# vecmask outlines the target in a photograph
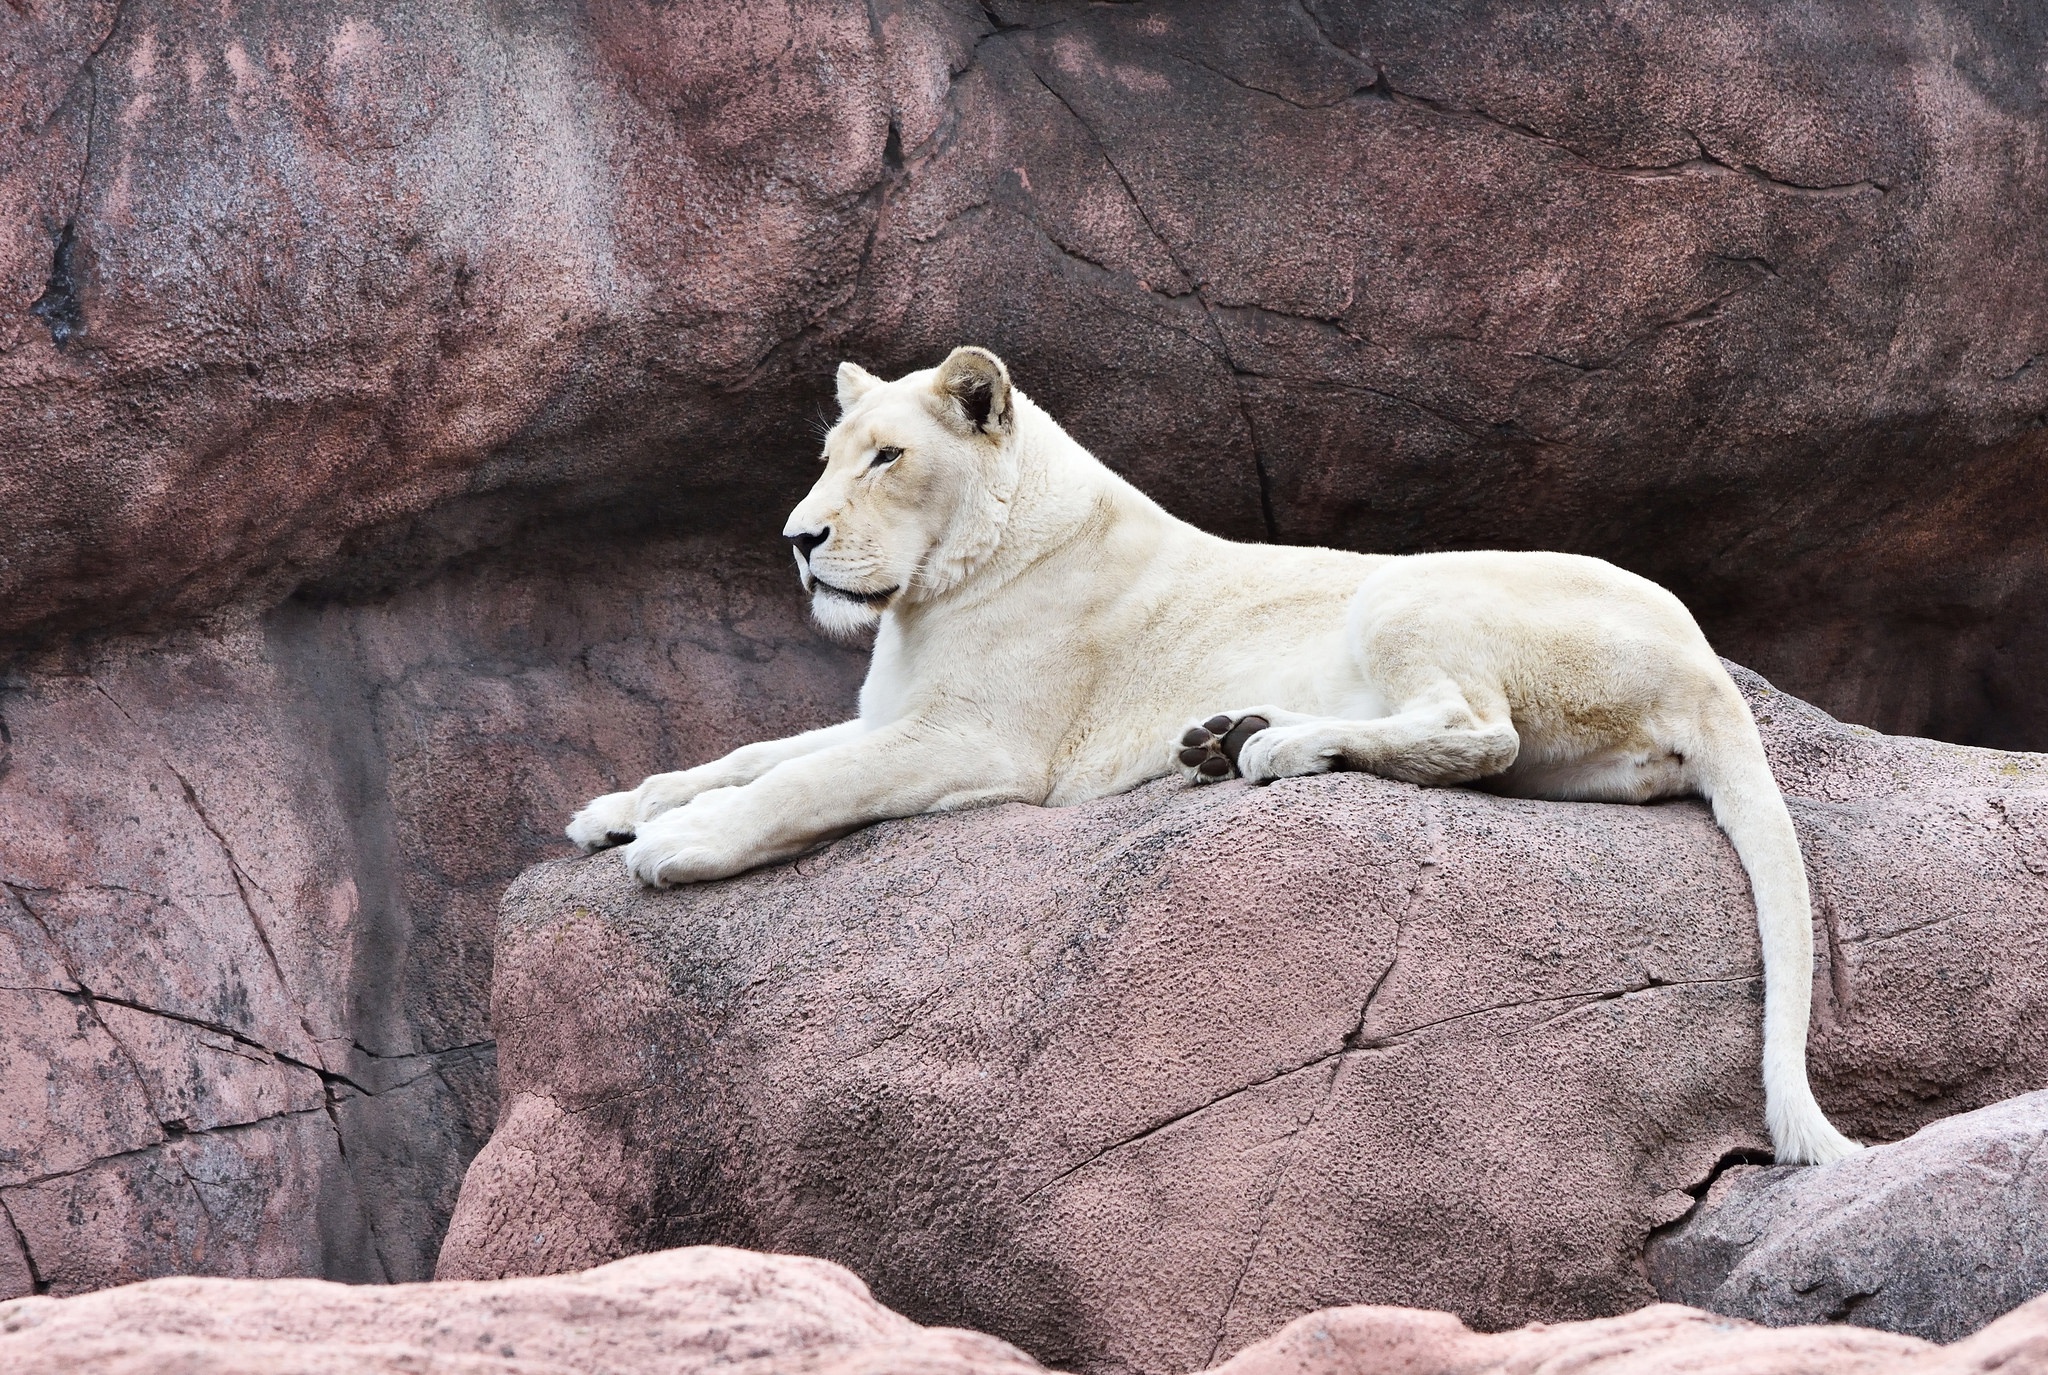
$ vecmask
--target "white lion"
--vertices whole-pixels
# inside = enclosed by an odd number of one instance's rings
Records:
[[[737,751],[590,802],[566,829],[586,849],[622,844],[628,870],[651,886],[721,879],[881,819],[1007,800],[1059,806],[1113,794],[1177,769],[1192,783],[1240,774],[1255,782],[1343,768],[1426,785],[1472,784],[1523,797],[1638,802],[1684,794],[1704,795],[1751,876],[1763,939],[1766,1115],[1780,1162],[1829,1162],[1859,1148],[1832,1127],[1811,1094],[1804,1065],[1812,964],[1809,894],[1798,842],[1747,706],[1684,606],[1664,589],[1597,559],[1548,553],[1469,552],[1396,557],[1234,543],[1182,523],[1106,468],[1012,384],[1004,364],[987,350],[958,348],[938,367],[886,382],[847,362],[838,371],[840,418],[825,440],[825,472],[785,526],[816,619],[839,635],[877,628],[857,720]]]

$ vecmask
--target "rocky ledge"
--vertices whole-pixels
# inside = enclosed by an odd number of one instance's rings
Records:
[[[792,864],[685,891],[642,891],[611,855],[539,865],[507,894],[495,964],[502,1103],[496,1133],[467,1176],[438,1273],[471,1280],[576,1270],[636,1252],[704,1241],[815,1255],[848,1264],[912,1320],[985,1329],[1059,1368],[1175,1373],[1207,1367],[1318,1308],[1362,1302],[1448,1310],[1480,1329],[1624,1314],[1657,1300],[1644,1252],[1737,1164],[1762,1159],[1757,941],[1746,879],[1702,805],[1552,805],[1340,774],[1255,788],[1158,785],[1068,810],[1007,806],[875,826]],[[2048,759],[1882,736],[1841,724],[1742,673],[1804,843],[1817,897],[1813,1067],[1820,1100],[1853,1136],[1883,1142],[2048,1081],[2048,935],[2040,919],[2048,860]]]
[[[357,1287],[322,1281],[168,1278],[70,1299],[28,1298],[0,1305],[0,1365],[16,1375],[134,1375],[203,1370],[209,1375],[784,1375],[1034,1375],[1046,1369],[1007,1343],[967,1330],[921,1327],[876,1303],[858,1277],[830,1262],[696,1246],[629,1259],[578,1274],[544,1279]],[[1851,1328],[1766,1329],[1674,1305],[1657,1305],[1625,1317],[1476,1335],[1448,1313],[1354,1306],[1307,1315],[1221,1366],[1217,1375],[1491,1375],[1564,1368],[1587,1375],[1648,1375],[1681,1369],[1705,1375],[2038,1375],[2048,1371],[2048,1298],[1951,1347]]]

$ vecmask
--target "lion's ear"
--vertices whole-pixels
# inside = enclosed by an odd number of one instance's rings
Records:
[[[1009,431],[1014,420],[1010,380],[1005,365],[995,354],[977,347],[965,346],[955,349],[938,368],[933,385],[940,417],[977,434],[1002,435]]]
[[[882,384],[882,380],[851,361],[841,361],[837,371],[837,400],[842,412],[847,411],[872,389]]]

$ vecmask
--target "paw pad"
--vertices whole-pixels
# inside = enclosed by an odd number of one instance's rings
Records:
[[[1188,730],[1181,739],[1178,759],[1183,766],[1193,769],[1204,779],[1219,780],[1236,773],[1239,755],[1243,746],[1252,736],[1271,725],[1265,717],[1249,715],[1235,721],[1229,716],[1220,714]]]
[[[635,833],[626,831],[608,831],[604,838],[606,847],[615,847],[631,843],[635,838]]]

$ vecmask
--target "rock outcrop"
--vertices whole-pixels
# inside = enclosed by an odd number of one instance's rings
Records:
[[[1718,1178],[1691,1216],[1652,1243],[1648,1256],[1651,1278],[1664,1298],[1775,1326],[1841,1320],[1944,1342],[1954,1341],[2048,1289],[2048,1092],[2039,1092],[1934,1123],[1906,1140],[1818,1170],[1737,1167]]]
[[[2048,1369],[2048,1299],[2031,1304],[1965,1341],[1944,1350],[1917,1340],[1850,1327],[1761,1328],[1676,1305],[1658,1305],[1618,1318],[1538,1325],[1496,1334],[1474,1334],[1448,1314],[1372,1307],[1337,1308],[1306,1316],[1215,1369],[1219,1375],[1529,1375],[1534,1372],[1570,1371],[1593,1375],[1886,1375],[2035,1375]]]
[[[507,894],[493,991],[502,1096],[497,1132],[469,1171],[439,1266],[442,1277],[479,1278],[577,1269],[635,1251],[706,1241],[818,1255],[847,1264],[913,1319],[985,1329],[1064,1369],[1199,1370],[1315,1308],[1359,1302],[1443,1308],[1482,1328],[1622,1313],[1654,1300],[1642,1248],[1731,1162],[1762,1156],[1757,945],[1745,876],[1703,807],[1535,803],[1337,775],[1191,790],[1171,781],[1068,810],[1010,806],[881,824],[788,866],[673,892],[640,890],[612,854],[536,867]],[[2048,759],[1894,738],[1842,725],[1742,674],[1805,844],[1818,904],[1814,1082],[1837,1123],[1861,1139],[1894,1140],[1937,1117],[2033,1089],[2048,1075]]]
[[[876,1303],[856,1275],[826,1262],[705,1247],[625,1260],[576,1276],[482,1284],[345,1285],[316,1280],[246,1281],[170,1278],[70,1299],[30,1298],[0,1305],[0,1366],[14,1375],[151,1375],[171,1371],[226,1375],[669,1375],[1027,1375],[1043,1368],[1006,1344],[976,1333],[921,1328]]]
[[[31,1298],[0,1304],[0,1366],[17,1375],[569,1375],[1037,1375],[1046,1369],[1006,1343],[973,1332],[919,1327],[878,1304],[854,1274],[823,1261],[700,1246],[634,1258],[568,1277],[354,1288],[321,1281],[165,1279],[71,1299]],[[1477,1335],[1446,1313],[1358,1306],[1310,1314],[1218,1368],[1229,1375],[1496,1375],[1561,1367],[1591,1375],[1658,1375],[1676,1368],[1711,1375],[2039,1375],[2048,1370],[2048,1299],[1951,1348],[1853,1328],[1765,1329],[1670,1304],[1618,1318]]]
[[[12,753],[0,790],[0,1294],[78,1291],[166,1274],[311,1275],[357,1280],[428,1278],[464,1170],[496,1115],[489,1005],[490,935],[503,886],[538,855],[564,849],[558,822],[595,792],[695,751],[691,722],[726,719],[741,731],[789,732],[844,714],[860,669],[855,656],[818,645],[796,599],[757,594],[765,569],[714,544],[648,540],[556,567],[495,560],[372,605],[292,603],[255,624],[163,642],[128,636],[13,679],[2,709]]]
[[[2035,682],[2048,663],[2048,560],[2040,551],[2048,397],[2048,187],[2037,31],[2026,17],[1951,0],[1828,12],[1677,3],[1562,24],[1542,0],[1493,7],[1483,21],[1423,3],[1118,7],[1044,0],[836,2],[724,16],[632,0],[508,15],[485,4],[345,1],[226,13],[188,0],[43,0],[0,19],[0,272],[16,304],[1,316],[0,494],[13,534],[0,575],[0,637],[176,620],[337,571],[375,582],[548,521],[731,520],[786,506],[810,469],[810,425],[842,353],[887,370],[926,363],[969,338],[1005,353],[1023,385],[1168,507],[1223,533],[1386,549],[1537,545],[1610,556],[1670,584],[1702,610],[1723,649],[1869,724],[1994,743],[2048,743]]]
[[[1855,720],[1977,743],[2047,745],[2048,498],[2048,169],[2032,19],[1955,0],[1833,10],[1664,3],[1564,22],[1541,0],[1465,14],[1431,5],[1171,6],[881,0],[718,12],[629,0],[511,11],[466,0],[344,0],[224,9],[183,0],[19,0],[0,9],[0,740],[0,960],[29,970],[0,1025],[0,1254],[0,1283],[66,1291],[178,1270],[403,1278],[427,1272],[461,1170],[493,1113],[486,997],[496,896],[588,795],[727,742],[843,716],[857,665],[806,632],[773,534],[813,470],[814,424],[841,355],[893,372],[978,340],[1101,455],[1181,514],[1226,534],[1371,547],[1548,546],[1607,555],[1676,587],[1724,647]]]

